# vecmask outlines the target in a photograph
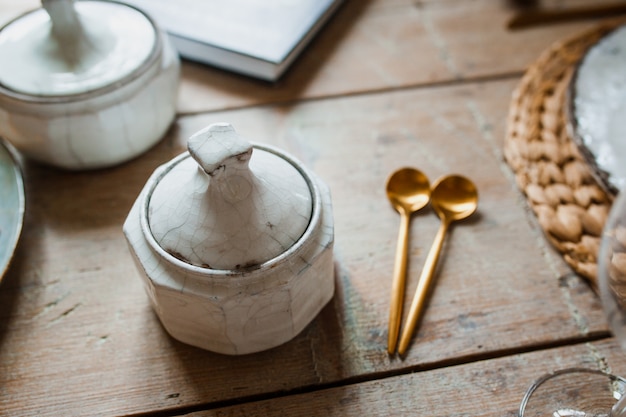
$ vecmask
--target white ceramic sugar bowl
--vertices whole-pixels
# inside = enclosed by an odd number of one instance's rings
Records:
[[[160,140],[175,116],[180,64],[178,56],[164,33],[159,30],[152,19],[137,9],[121,3],[101,0],[43,0],[43,7],[15,19],[0,29],[0,134],[27,156],[42,162],[66,169],[90,169],[115,165],[139,155]]]
[[[334,271],[332,251],[334,236],[331,196],[328,187],[294,158],[273,147],[250,143],[240,137],[229,124],[214,124],[193,135],[188,142],[189,151],[158,168],[147,182],[125,221],[124,232],[154,308],[166,330],[176,339],[212,351],[227,354],[246,354],[271,348],[291,340],[314,318],[334,294]]]

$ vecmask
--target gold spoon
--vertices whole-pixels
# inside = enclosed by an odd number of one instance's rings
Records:
[[[464,219],[471,215],[476,210],[478,203],[478,195],[476,187],[469,179],[458,175],[452,175],[440,179],[433,188],[431,196],[431,205],[441,220],[441,224],[425,262],[408,315],[407,324],[403,331],[398,350],[399,355],[403,355],[407,349],[422,310],[427,293],[431,283],[447,230],[452,222]]]
[[[411,168],[402,168],[391,175],[387,182],[386,190],[388,199],[401,216],[401,221],[395,258],[388,335],[388,350],[389,354],[395,353],[400,326],[406,277],[409,228],[411,215],[427,205],[430,197],[430,186],[428,178],[421,171]]]

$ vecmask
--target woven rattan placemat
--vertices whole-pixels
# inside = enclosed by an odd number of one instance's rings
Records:
[[[626,21],[621,19],[603,23],[591,30],[567,40],[556,43],[547,50],[528,68],[513,94],[508,117],[504,149],[505,159],[514,172],[517,184],[525,195],[548,239],[562,255],[565,261],[580,275],[596,285],[597,255],[600,243],[600,236],[614,196],[603,188],[595,178],[591,167],[585,160],[573,139],[567,121],[568,92],[570,79],[584,53],[603,36]]]

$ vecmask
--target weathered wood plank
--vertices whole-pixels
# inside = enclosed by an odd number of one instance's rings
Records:
[[[493,417],[491,416],[516,417],[521,400],[531,382],[548,372],[569,367],[579,367],[609,371],[612,367],[615,374],[626,371],[626,358],[613,339],[584,345],[578,345],[507,357],[429,371],[413,373],[308,393],[185,414],[186,417],[212,416],[219,417],[326,416],[341,416],[386,415],[449,417],[456,416]]]
[[[605,334],[607,329],[597,298],[579,278],[567,277],[568,269],[548,247],[513,183],[499,152],[509,98],[515,80],[479,84],[428,88],[231,111],[180,118],[163,142],[140,158],[116,168],[93,172],[69,173],[29,164],[25,168],[28,206],[24,231],[14,262],[0,289],[0,414],[28,416],[46,414],[119,415],[192,406],[329,383],[406,368],[430,369],[479,357]],[[294,154],[331,186],[336,220],[336,296],[315,321],[296,339],[274,350],[244,357],[225,357],[182,345],[167,336],[151,311],[122,236],[121,225],[135,197],[154,168],[183,150],[184,140],[198,128],[215,121],[230,121],[244,136],[279,146]],[[389,172],[404,165],[418,166],[433,179],[452,171],[476,180],[481,197],[478,216],[452,230],[442,258],[436,286],[415,343],[404,361],[388,357],[385,351],[388,303],[398,218],[384,197],[384,183]],[[412,222],[409,295],[439,222],[428,210]]]

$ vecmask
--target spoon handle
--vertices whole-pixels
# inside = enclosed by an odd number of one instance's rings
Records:
[[[400,216],[401,220],[397,244],[394,267],[394,272],[390,308],[388,332],[388,354],[395,354],[397,342],[400,327],[404,298],[407,264],[407,255],[409,239],[409,234],[410,214],[402,210]]]
[[[412,303],[410,309],[406,325],[401,336],[398,353],[403,356],[408,347],[423,308],[424,304],[437,264],[446,233],[449,225],[449,221],[443,220],[426,259],[424,267],[421,273]]]

